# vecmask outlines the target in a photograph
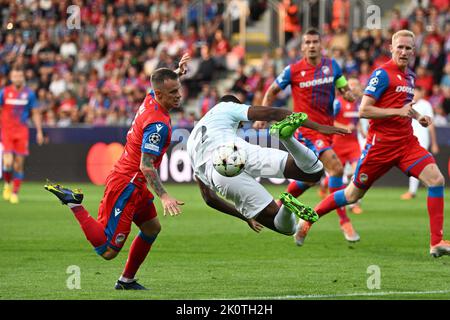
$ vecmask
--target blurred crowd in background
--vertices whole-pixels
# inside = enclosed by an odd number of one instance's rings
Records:
[[[224,13],[227,8],[223,1],[204,0],[203,12],[186,0],[168,1],[164,0],[66,1],[38,0],[10,1],[0,0],[0,87],[7,84],[9,71],[15,63],[24,67],[28,86],[35,90],[44,115],[44,126],[65,127],[77,125],[114,126],[129,126],[144,97],[150,88],[150,74],[157,68],[166,67],[175,69],[182,54],[188,51],[193,58],[187,75],[183,79],[184,101],[193,100],[198,109],[187,111],[180,109],[174,110],[174,123],[181,127],[191,127],[195,121],[215,105],[219,97],[227,92],[234,92],[246,103],[260,105],[266,90],[285,66],[301,59],[301,8],[289,0],[282,0],[279,4],[286,14],[285,46],[261,52],[261,63],[249,65],[245,63],[245,50],[226,37],[224,30]],[[417,76],[416,85],[425,88],[426,96],[435,110],[435,125],[448,126],[450,110],[450,0],[411,1],[411,9],[407,12],[392,10],[389,28],[377,30],[356,29],[349,33],[348,0],[332,1],[333,9],[327,17],[322,36],[325,55],[335,58],[347,76],[357,76],[364,86],[372,71],[390,58],[389,46],[392,34],[397,30],[408,28],[416,34],[416,59],[411,65]],[[247,1],[250,10],[249,23],[256,22],[267,8],[267,1]],[[73,3],[80,8],[80,29],[67,28],[67,7]],[[279,94],[276,106],[289,105],[290,94],[288,89]],[[228,77],[233,79],[231,87],[218,89],[216,81]]]

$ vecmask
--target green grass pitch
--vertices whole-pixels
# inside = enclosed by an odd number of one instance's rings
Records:
[[[137,276],[142,284],[152,289],[145,292],[123,292],[113,290],[114,283],[123,269],[131,242],[138,230],[134,227],[125,247],[115,260],[105,261],[95,254],[68,208],[59,204],[56,198],[44,190],[41,184],[25,183],[22,190],[19,205],[12,205],[0,200],[0,299],[313,299],[450,299],[450,257],[435,259],[429,256],[429,231],[425,189],[421,189],[416,199],[407,202],[398,200],[404,188],[375,188],[370,190],[363,201],[364,214],[357,216],[351,215],[354,225],[361,236],[361,242],[351,246],[346,242],[338,227],[337,215],[333,213],[320,220],[312,229],[303,248],[295,247],[292,237],[283,236],[266,229],[259,234],[252,231],[246,223],[208,208],[201,199],[198,189],[193,185],[167,185],[172,195],[186,202],[182,215],[175,217],[163,217],[158,199],[156,203],[163,229]],[[85,206],[96,218],[98,205],[104,188],[87,184],[79,185],[85,192]],[[73,265],[80,267],[81,289],[68,289],[66,283],[71,274],[66,273],[68,267]],[[379,266],[381,274],[380,289],[368,290],[367,281],[372,274],[367,269],[372,265]],[[315,190],[310,190],[301,199],[306,203],[314,205],[319,201]],[[445,229],[450,239],[450,201],[447,195]],[[268,188],[275,196],[283,191],[284,186],[272,186]]]

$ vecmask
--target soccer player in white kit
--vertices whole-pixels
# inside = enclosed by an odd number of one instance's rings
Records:
[[[255,231],[260,231],[260,224],[279,233],[292,236],[296,230],[296,221],[295,216],[304,217],[309,220],[316,220],[317,216],[313,209],[305,205],[287,193],[282,194],[281,199],[283,204],[280,208],[275,202],[272,196],[260,183],[255,180],[255,177],[299,179],[306,181],[315,182],[319,180],[323,173],[323,165],[312,151],[293,138],[293,134],[299,126],[307,127],[325,134],[347,134],[347,130],[330,126],[320,125],[307,119],[307,115],[303,113],[293,113],[287,109],[250,106],[242,104],[234,95],[226,95],[198,122],[192,131],[187,143],[187,149],[195,175],[199,184],[203,199],[210,207],[248,222]],[[240,121],[256,121],[280,121],[271,127],[270,135],[278,135],[280,140],[289,152],[271,148],[265,148],[248,143],[236,135]],[[237,147],[245,151],[247,155],[244,172],[234,177],[226,177],[219,174],[213,167],[211,156],[215,149],[222,145],[233,141]],[[217,193],[231,201],[233,205],[219,197]],[[257,221],[253,225],[250,221]]]
[[[433,154],[437,154],[439,152],[439,148],[437,142],[436,134],[434,125],[432,124],[426,128],[420,125],[417,120],[413,119],[412,123],[414,135],[418,138],[419,144],[424,148],[431,151]],[[414,101],[417,101],[414,105],[414,109],[421,114],[432,118],[434,117],[432,105],[424,98],[425,94],[424,88],[416,86],[415,91]],[[420,183],[419,180],[413,177],[409,177],[409,190],[401,196],[401,200],[409,200],[415,198]]]

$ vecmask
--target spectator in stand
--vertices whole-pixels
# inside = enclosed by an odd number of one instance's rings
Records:
[[[334,0],[333,3],[332,26],[333,30],[339,27],[348,27],[350,15],[350,0]]]
[[[300,32],[301,28],[299,18],[299,9],[297,5],[291,0],[283,0],[280,4],[280,9],[282,13],[283,11],[284,17],[284,29],[285,43],[288,43],[291,38],[293,37],[295,32]]]
[[[212,57],[211,56],[209,47],[207,45],[203,45],[200,50],[201,54],[198,70],[197,71],[193,78],[189,79],[188,86],[190,94],[198,94],[202,84],[205,83],[211,82],[213,78],[213,75],[216,69],[216,66]]]
[[[226,64],[226,57],[230,50],[230,46],[228,41],[225,38],[222,30],[219,29],[215,32],[214,36],[214,40],[212,44],[212,54],[215,66],[219,69],[221,70],[225,70],[227,69]]]
[[[421,66],[419,66],[416,70],[416,86],[419,86],[424,89],[425,93],[425,97],[428,97],[431,93],[434,82],[433,77],[430,71],[428,71],[425,67]]]
[[[244,67],[243,65],[239,65],[238,69],[236,70],[236,74],[237,76],[235,81],[231,89],[232,92],[240,92],[244,94],[246,97],[247,93],[246,84],[248,78],[244,71]]]
[[[259,71],[259,79],[244,73],[244,68],[249,69],[245,62],[245,49],[237,45],[232,46],[223,31],[222,13],[231,9],[222,1],[205,0],[202,13],[199,7],[186,0],[168,1],[159,0],[149,1],[147,6],[136,0],[119,0],[112,2],[75,0],[74,4],[81,6],[83,32],[66,29],[67,5],[64,1],[52,6],[52,1],[24,2],[9,1],[2,9],[1,21],[4,32],[0,40],[0,83],[5,81],[5,76],[14,62],[25,66],[27,82],[37,91],[41,105],[45,105],[49,125],[76,125],[77,121],[81,123],[107,125],[130,124],[135,112],[149,87],[149,74],[158,67],[175,68],[181,54],[187,51],[192,57],[185,83],[192,90],[186,90],[191,97],[199,97],[202,81],[209,82],[217,77],[216,68],[235,70],[237,79],[232,88],[234,92],[241,92],[247,100],[258,99],[258,91],[264,89],[272,76],[272,64],[275,69],[274,74],[279,74],[284,66],[300,59],[298,48],[301,37],[301,8],[292,0],[281,1],[280,5],[287,9],[287,23],[286,46],[262,57],[263,68]],[[372,70],[386,61],[390,38],[393,32],[408,25],[416,35],[417,58],[412,66],[419,75],[418,82],[424,81],[436,112],[447,114],[450,110],[450,93],[445,65],[450,62],[450,18],[449,0],[411,1],[416,6],[410,15],[394,9],[389,29],[377,31],[353,29],[350,39],[342,27],[349,28],[348,0],[333,1],[332,17],[326,17],[322,38],[325,54],[337,58],[347,74],[355,74],[364,85]],[[58,112],[61,106],[67,106],[66,93],[69,89],[75,98],[77,112]],[[276,104],[286,105],[286,94],[281,93]],[[251,1],[250,6],[266,7],[264,1]],[[263,16],[260,11],[249,13],[252,18]],[[7,30],[6,23],[13,21],[14,29]],[[309,4],[314,6],[319,1],[311,0]],[[200,101],[197,114],[201,114]],[[430,75],[433,80],[430,87],[429,83]],[[239,24],[239,16],[234,20]],[[333,51],[333,46],[341,51]]]
[[[201,114],[202,118],[215,104],[217,104],[218,99],[217,94],[217,89],[213,88],[211,88],[209,84],[205,83],[202,87],[202,93],[201,93],[198,105],[199,105],[199,110],[201,110]]]
[[[408,28],[408,21],[407,19],[402,17],[399,9],[394,9],[392,12],[392,16],[390,25],[390,29],[394,30],[392,31],[397,31]]]

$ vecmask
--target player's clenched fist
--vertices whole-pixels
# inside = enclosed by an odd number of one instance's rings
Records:
[[[424,127],[427,127],[432,124],[432,120],[431,117],[427,116],[422,116],[416,120]]]

